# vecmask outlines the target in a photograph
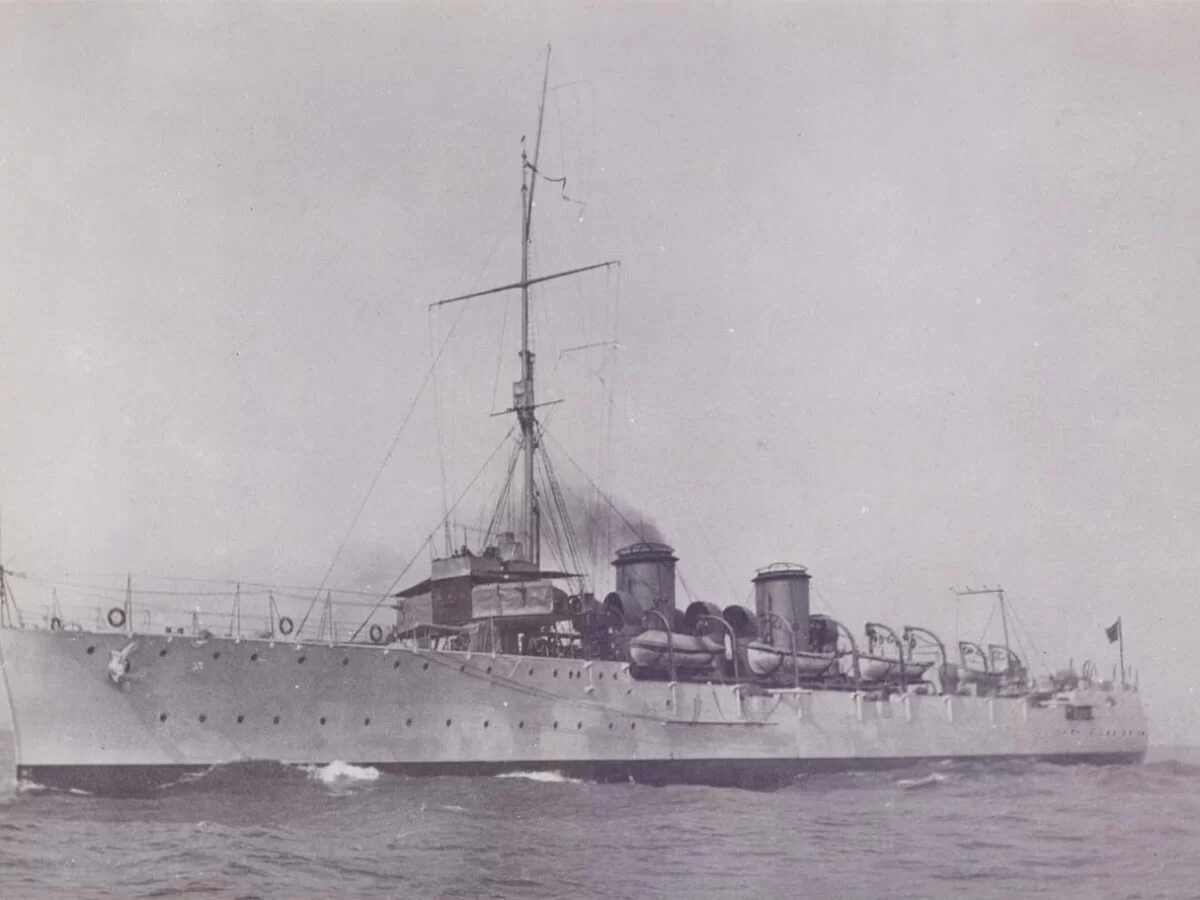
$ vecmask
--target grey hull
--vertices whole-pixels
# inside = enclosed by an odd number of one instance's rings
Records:
[[[776,786],[803,772],[897,767],[922,760],[1032,758],[1061,761],[1132,762],[1146,753],[1146,721],[1136,692],[1079,691],[1071,707],[1034,705],[1025,699],[894,695],[886,699],[844,691],[767,691],[731,685],[635,681],[624,664],[338,645],[77,632],[0,629],[3,693],[0,704],[0,759],[11,757],[9,778],[21,772],[39,783],[112,793],[159,786],[212,766],[260,761],[290,764],[345,762],[406,774],[488,774],[517,770],[555,770],[603,781],[685,782],[756,787]],[[128,649],[128,671],[117,684],[107,671],[111,652]]]

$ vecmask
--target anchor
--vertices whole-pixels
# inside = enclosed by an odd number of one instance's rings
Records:
[[[137,641],[131,640],[122,649],[110,651],[110,659],[107,666],[107,673],[111,681],[119,687],[123,687],[129,672],[130,666],[129,659],[138,646]]]

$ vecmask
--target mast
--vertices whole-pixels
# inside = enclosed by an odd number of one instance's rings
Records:
[[[521,272],[521,311],[522,333],[521,358],[521,379],[514,387],[514,405],[522,435],[522,445],[524,457],[524,531],[528,544],[527,557],[535,566],[540,564],[540,514],[535,484],[535,461],[537,442],[537,423],[535,412],[534,356],[530,348],[530,276],[529,263],[533,204],[538,168],[550,63],[550,45],[548,44],[532,166],[529,162],[526,150],[522,149],[522,211]]]
[[[522,154],[521,281],[444,299],[430,304],[430,309],[517,289],[521,290],[521,360],[520,379],[513,384],[513,405],[504,412],[516,414],[521,434],[520,451],[523,456],[523,508],[520,514],[519,527],[528,545],[526,560],[540,567],[541,512],[535,482],[535,465],[539,442],[539,426],[535,413],[537,405],[535,391],[535,354],[531,351],[530,328],[530,286],[620,264],[616,259],[534,277],[530,271],[530,255],[535,186],[540,173],[538,167],[546,103],[550,62],[550,45],[547,44],[545,69],[532,160],[529,156],[522,136]]]

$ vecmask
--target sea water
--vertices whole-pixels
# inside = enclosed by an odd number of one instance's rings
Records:
[[[221,766],[146,798],[115,799],[49,791],[26,783],[0,805],[0,896],[9,900],[44,898],[451,898],[793,898],[1168,898],[1200,898],[1200,751],[1153,751],[1146,765],[1114,767],[1060,766],[1038,763],[926,765],[885,773],[809,776],[777,792],[589,783],[543,772],[484,778],[403,778],[341,763],[323,767]]]

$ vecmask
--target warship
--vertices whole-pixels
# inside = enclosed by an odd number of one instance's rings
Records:
[[[316,632],[272,607],[265,626],[244,634],[239,607],[222,635],[192,624],[153,626],[150,611],[137,608],[132,587],[93,622],[75,622],[55,603],[38,622],[13,594],[13,572],[0,569],[0,761],[7,777],[59,788],[110,794],[149,792],[218,766],[247,763],[325,765],[337,761],[405,775],[478,775],[547,770],[593,780],[774,788],[804,773],[908,766],[921,761],[1031,759],[1068,763],[1134,763],[1145,757],[1148,725],[1137,687],[1121,664],[1120,678],[1101,679],[1092,663],[1036,678],[1008,641],[1008,605],[1002,590],[992,589],[1006,631],[1003,645],[962,642],[951,648],[928,628],[867,623],[860,639],[850,627],[811,608],[809,570],[793,562],[764,565],[749,579],[747,604],[676,603],[677,558],[672,547],[629,524],[634,541],[614,551],[612,590],[597,593],[582,574],[562,487],[546,454],[530,339],[530,289],[537,284],[615,265],[611,261],[538,276],[529,268],[535,186],[547,178],[538,168],[548,83],[544,78],[535,142],[522,152],[520,280],[440,302],[447,305],[506,291],[520,292],[522,318],[519,376],[512,393],[513,452],[495,515],[476,546],[445,547],[423,581],[385,593],[374,605],[395,616],[384,624],[369,616],[340,638],[329,597]],[[1119,621],[1108,637],[1121,641]]]

